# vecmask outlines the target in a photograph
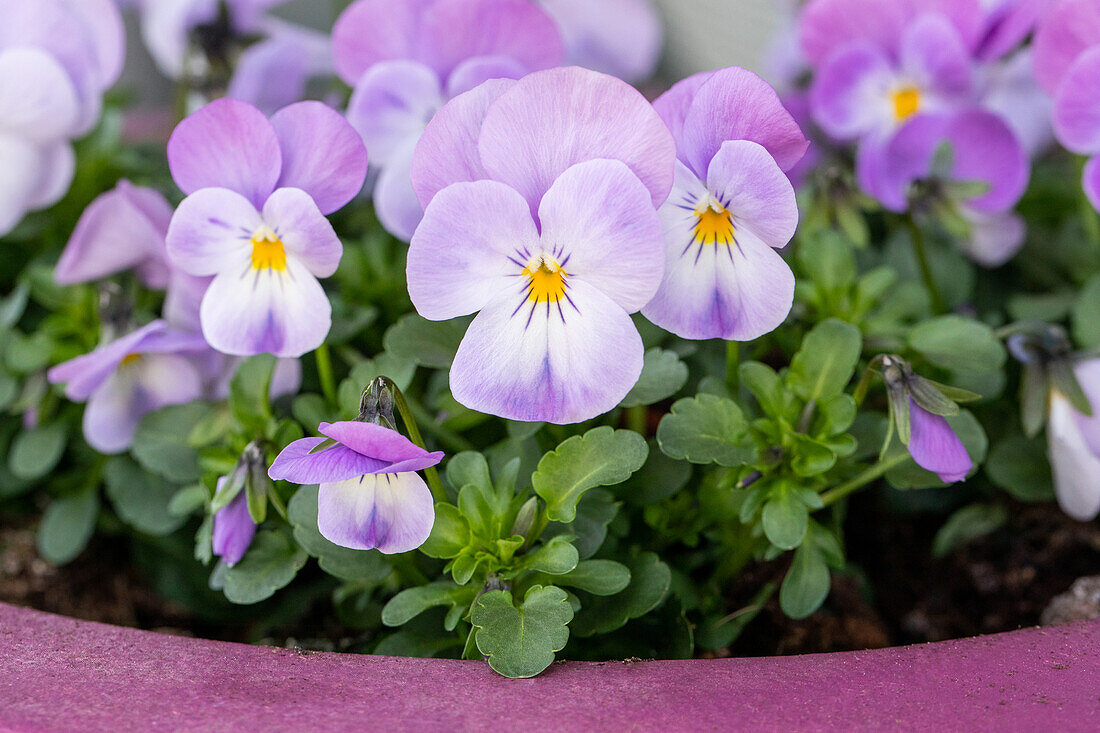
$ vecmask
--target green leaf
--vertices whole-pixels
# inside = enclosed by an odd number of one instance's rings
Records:
[[[762,525],[766,536],[771,543],[784,550],[790,550],[800,545],[806,536],[809,520],[807,505],[786,486],[780,486],[764,506],[762,512]]]
[[[988,504],[976,503],[964,507],[953,513],[937,533],[933,542],[933,554],[937,557],[942,557],[978,538],[986,535],[1002,527],[1008,519],[1008,512],[1004,504]]]
[[[448,581],[440,581],[423,586],[406,589],[393,596],[383,608],[381,618],[384,624],[392,627],[401,626],[428,609],[441,606],[467,608],[479,590],[474,587],[460,587]]]
[[[532,478],[533,489],[547,504],[547,516],[554,521],[570,522],[575,518],[577,503],[589,489],[621,483],[644,464],[648,453],[648,447],[643,437],[629,430],[615,430],[606,426],[592,429],[582,436],[574,436],[561,443],[555,450],[543,456]]]
[[[812,280],[817,288],[827,296],[835,297],[847,291],[851,286],[857,275],[857,270],[853,250],[843,237],[832,230],[822,228],[814,236],[800,242],[796,251],[799,264],[803,273]]]
[[[662,419],[657,432],[657,441],[662,451],[670,457],[695,463],[716,463],[726,466],[736,466],[751,462],[756,458],[756,450],[749,438],[748,425],[739,406],[731,400],[713,395],[701,394],[693,398],[681,399],[674,404],[670,413]]]
[[[169,406],[145,415],[137,427],[131,448],[132,455],[146,470],[176,483],[185,483],[197,481],[201,475],[198,452],[189,444],[189,437],[192,431],[209,413],[209,407],[204,403],[195,402],[186,404]]]
[[[1013,497],[1021,501],[1032,503],[1046,502],[1055,499],[1051,470],[1044,443],[1039,440],[1025,438],[1021,435],[1012,435],[993,446],[985,466],[986,474],[993,483],[1009,492]]]
[[[269,397],[269,391],[276,360],[274,356],[266,354],[251,357],[242,362],[236,371],[230,383],[229,405],[238,422],[250,432],[258,434],[264,434],[272,414]]]
[[[37,531],[36,542],[38,553],[46,560],[56,565],[63,565],[75,559],[85,548],[93,533],[99,510],[99,494],[96,486],[92,485],[86,487],[77,493],[53,500],[47,507]]]
[[[429,321],[414,313],[404,316],[385,333],[383,343],[385,351],[397,358],[411,361],[421,366],[439,369],[449,368],[463,336],[470,322],[470,318],[458,318],[446,321]]]
[[[474,451],[467,451],[456,454],[448,461],[445,472],[447,480],[457,492],[467,485],[473,485],[483,489],[492,491],[492,484],[488,462],[482,454]]]
[[[288,585],[305,564],[308,558],[306,551],[299,547],[287,533],[275,530],[264,530],[257,533],[243,559],[226,572],[224,591],[226,598],[236,604],[253,604],[271,597],[275,591]]]
[[[68,438],[68,428],[65,422],[59,420],[48,424],[41,425],[18,434],[13,441],[8,458],[8,467],[12,475],[19,479],[32,480],[46,475],[57,466],[64,452]]]
[[[688,368],[674,352],[658,348],[652,348],[645,351],[643,369],[638,381],[622,401],[620,406],[631,407],[657,403],[673,395],[683,387],[688,378]]]
[[[780,417],[784,412],[786,391],[778,374],[770,367],[762,363],[750,361],[740,365],[739,372],[741,383],[756,399],[764,413],[773,417]]]
[[[323,537],[317,528],[318,486],[302,486],[291,499],[288,505],[288,518],[294,529],[294,537],[304,550],[317,559],[322,570],[342,580],[376,586],[390,575],[392,568],[385,558],[376,550],[353,550],[335,545]]]
[[[807,541],[798,547],[789,570],[782,583],[780,590],[780,605],[785,614],[794,619],[801,619],[807,617],[819,608],[829,593],[830,585],[830,573],[824,555],[814,542]]]
[[[384,376],[392,380],[400,390],[404,390],[408,388],[415,374],[416,362],[410,359],[400,357],[388,352],[384,352],[371,359],[365,360],[355,365],[351,370],[350,377],[353,381],[358,384],[360,393],[371,381],[380,376]]]
[[[526,593],[521,606],[517,609],[509,592],[501,590],[486,592],[473,604],[472,621],[475,631],[475,641],[480,652],[486,656],[491,667],[500,674],[512,678],[527,678],[537,675],[552,663],[556,652],[565,647],[569,637],[568,623],[573,619],[573,611],[563,590],[556,587],[534,585]]]
[[[794,471],[798,476],[807,477],[817,475],[829,470],[835,465],[837,456],[829,447],[803,434],[793,434],[792,438],[794,455],[791,460],[791,465]]]
[[[467,484],[460,491],[458,497],[458,509],[469,524],[471,533],[488,541],[502,538],[506,529],[503,524],[509,511],[510,503],[507,497],[501,497],[489,487],[483,485]]]
[[[174,493],[167,506],[167,510],[172,516],[181,517],[187,517],[207,504],[210,497],[206,488],[200,484],[196,484],[179,489]]]
[[[527,569],[552,575],[562,575],[573,570],[578,566],[579,558],[578,551],[565,535],[560,535],[551,538],[524,558]]]
[[[594,489],[586,493],[577,506],[576,516],[571,523],[550,522],[543,534],[544,539],[559,534],[568,534],[574,537],[572,544],[577,548],[580,558],[584,559],[592,556],[600,549],[606,537],[608,524],[613,520],[618,511],[619,504],[608,490]]]
[[[1081,292],[1072,310],[1072,331],[1074,339],[1081,349],[1094,349],[1100,346],[1100,274],[1090,279]]]
[[[575,634],[582,637],[609,632],[621,627],[629,620],[643,616],[660,604],[668,592],[671,584],[671,570],[653,553],[644,553],[628,563],[631,579],[626,589],[614,595],[595,599],[586,605],[575,620],[572,627]]]
[[[469,545],[471,536],[468,523],[456,506],[444,503],[438,503],[435,507],[435,520],[430,534],[426,542],[419,548],[422,553],[434,558],[450,559],[457,556]]]
[[[615,489],[616,496],[633,505],[644,506],[670,497],[686,485],[691,476],[692,468],[690,464],[670,457],[660,450],[651,448],[645,464],[626,481],[618,485]]]
[[[104,469],[106,493],[115,511],[122,520],[141,532],[157,536],[167,535],[180,527],[186,521],[186,517],[169,512],[169,506],[178,487],[157,475],[148,472],[126,456],[115,456],[108,461]]]
[[[791,366],[787,378],[787,383],[793,391],[806,401],[826,399],[842,393],[850,380],[859,360],[862,347],[862,337],[858,328],[839,319],[829,319],[819,324],[804,337],[801,347],[792,359]]]
[[[575,588],[600,596],[608,596],[617,594],[628,587],[632,576],[628,567],[618,562],[601,559],[580,561],[573,570],[554,579],[556,583],[565,586]]]
[[[990,327],[982,322],[956,315],[946,315],[921,322],[910,331],[908,340],[910,348],[938,367],[949,371],[972,372],[998,371],[1004,366],[1006,353],[1001,342]]]

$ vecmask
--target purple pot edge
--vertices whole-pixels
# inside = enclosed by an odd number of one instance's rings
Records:
[[[567,730],[644,729],[670,730],[728,728],[761,730],[946,729],[1090,729],[1100,715],[1100,619],[1055,627],[1032,628],[974,638],[876,650],[795,656],[672,661],[557,662],[534,680],[507,680],[496,675],[484,663],[301,651],[180,637],[74,619],[0,603],[0,731],[22,731],[154,729],[219,730],[339,730],[412,724],[418,730],[537,729]]]

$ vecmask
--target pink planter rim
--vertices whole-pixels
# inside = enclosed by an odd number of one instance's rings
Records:
[[[0,731],[103,730],[381,730],[390,725],[425,730],[562,730],[855,729],[1092,730],[1100,716],[1100,620],[929,644],[856,652],[779,657],[708,660],[554,664],[538,679],[513,681],[497,677],[484,663],[296,651],[180,637],[106,625],[0,604]]]

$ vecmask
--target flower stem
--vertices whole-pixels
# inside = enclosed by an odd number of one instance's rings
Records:
[[[726,377],[727,385],[732,395],[736,397],[739,390],[739,367],[740,363],[739,346],[738,342],[734,341],[726,341]]]
[[[420,432],[415,418],[403,393],[392,380],[387,377],[381,377],[393,394],[394,404],[400,414],[411,441],[420,448],[428,450]],[[437,502],[448,502],[450,499],[435,467],[431,466],[424,470],[425,477],[433,496]]]
[[[327,342],[321,344],[314,352],[319,379],[321,383],[322,392],[327,403],[333,407],[337,407],[337,395],[330,351]]]
[[[909,457],[908,453],[902,453],[894,457],[880,462],[868,468],[851,480],[825,492],[821,496],[824,505],[828,506],[851,494],[884,475],[888,471],[906,461]]]
[[[934,279],[927,255],[923,233],[911,214],[906,217],[906,221],[912,240],[914,252],[917,259],[922,278],[929,295],[933,311],[937,314],[942,314],[946,312],[945,304]]]
[[[626,409],[626,420],[628,429],[638,433],[644,436],[647,434],[648,424],[648,408],[644,405],[638,405]]]

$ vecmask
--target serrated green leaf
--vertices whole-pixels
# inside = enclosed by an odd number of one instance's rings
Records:
[[[615,430],[606,426],[592,429],[582,436],[574,436],[561,443],[555,450],[543,456],[532,478],[533,490],[547,503],[547,515],[552,521],[570,522],[575,518],[577,503],[589,489],[621,483],[644,464],[648,453],[648,447],[643,437],[629,430]]]
[[[629,407],[654,404],[672,396],[682,388],[688,379],[688,368],[674,352],[658,348],[652,348],[645,351],[643,369],[638,381],[622,401],[620,406]]]
[[[257,533],[244,557],[226,572],[224,590],[225,595],[231,602],[241,604],[253,604],[269,598],[278,590],[289,584],[309,558],[307,552],[299,547],[287,533],[281,531],[263,530]]]
[[[713,395],[700,394],[693,398],[681,399],[674,404],[670,413],[662,419],[657,432],[657,441],[662,451],[670,457],[695,463],[715,463],[726,466],[737,466],[754,461],[757,452],[748,436],[748,424],[739,406],[731,400]]]
[[[527,678],[537,675],[553,662],[555,653],[565,647],[569,637],[568,625],[574,615],[564,590],[556,587],[535,585],[528,589],[519,608],[515,608],[511,593],[501,590],[491,591],[482,595],[474,604],[472,615],[476,644],[481,653],[486,656],[491,667],[500,674],[512,678]]]
[[[819,324],[804,337],[801,347],[792,359],[787,381],[788,386],[805,401],[815,401],[829,398],[841,393],[850,381],[859,359],[862,347],[862,337],[858,328],[839,319],[829,319]]]
[[[543,534],[543,539],[562,534],[568,534],[574,537],[572,543],[577,549],[581,560],[590,557],[598,551],[606,538],[608,525],[617,515],[619,504],[608,490],[594,489],[587,492],[578,504],[575,519],[570,523],[550,522]]]

